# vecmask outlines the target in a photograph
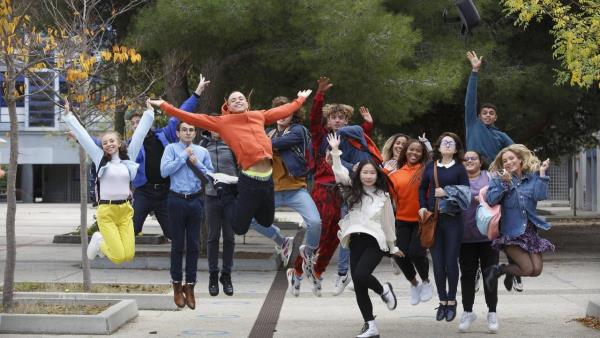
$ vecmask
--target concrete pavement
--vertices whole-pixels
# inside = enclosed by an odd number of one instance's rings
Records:
[[[600,332],[583,326],[572,319],[584,316],[589,299],[600,300],[600,226],[591,226],[558,227],[542,235],[551,238],[559,247],[558,253],[545,256],[544,272],[537,278],[524,278],[524,293],[507,292],[502,288],[499,292],[498,316],[500,327],[499,336],[508,337],[599,337]],[[232,298],[224,295],[209,297],[207,290],[207,273],[200,271],[197,288],[197,310],[141,311],[139,317],[124,326],[113,337],[207,337],[211,336],[244,337],[250,332],[277,271],[234,272],[232,276],[236,292]],[[19,204],[17,219],[17,239],[18,247],[16,281],[80,281],[82,277],[79,266],[80,246],[50,243],[54,234],[72,231],[79,217],[77,205]],[[332,264],[325,274],[323,298],[315,298],[305,282],[299,298],[286,294],[274,335],[278,337],[354,337],[362,325],[361,317],[352,292],[348,291],[337,297],[331,296],[336,266]],[[404,277],[393,275],[388,259],[384,259],[375,272],[380,281],[391,281],[398,296],[398,308],[389,312],[378,296],[373,294],[372,299],[379,329],[382,337],[416,336],[420,337],[461,336],[480,336],[487,333],[485,304],[482,290],[477,294],[474,310],[478,317],[469,334],[461,334],[456,331],[462,310],[453,323],[435,322],[435,299],[415,306],[409,304],[409,286]],[[170,278],[167,270],[92,269],[93,282],[130,283],[168,283]],[[272,243],[251,231],[246,238],[246,245],[262,251],[272,250]],[[4,207],[0,205],[0,261],[3,269],[5,250]],[[157,233],[161,230],[152,219],[145,227],[144,232]],[[297,215],[278,212],[278,216],[294,220]],[[245,249],[240,236],[236,240],[239,249]],[[23,337],[27,335],[2,335],[2,337]],[[460,303],[460,286],[458,298]]]

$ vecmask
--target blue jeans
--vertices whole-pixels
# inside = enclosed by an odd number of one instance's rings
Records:
[[[200,229],[203,219],[203,203],[200,198],[186,199],[170,194],[168,195],[168,205],[171,234],[171,264],[170,271],[172,282],[182,282],[182,263],[184,248],[185,247],[186,264],[185,267],[185,279],[187,283],[196,283],[197,265],[199,250],[199,245]]]
[[[302,188],[303,189],[281,191],[275,192],[275,208],[285,206],[290,207],[301,215],[306,225],[306,229],[305,244],[314,249],[318,248],[321,231],[321,221],[319,213],[315,204],[312,198],[306,189]],[[256,231],[273,240],[280,246],[283,244],[283,238],[280,233],[280,229],[274,225],[267,227],[260,226],[254,218],[250,226]]]

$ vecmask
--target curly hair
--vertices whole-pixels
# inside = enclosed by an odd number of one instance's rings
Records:
[[[521,144],[513,144],[509,146],[504,148],[499,152],[494,160],[491,164],[489,168],[490,172],[501,172],[503,168],[502,156],[509,151],[513,153],[522,161],[521,166],[523,172],[533,173],[539,170],[540,165],[540,161],[531,150],[528,149],[525,145]]]
[[[393,158],[393,147],[397,139],[401,137],[406,138],[404,139],[408,140],[411,138],[407,135],[402,133],[398,133],[391,136],[391,137],[387,139],[382,149],[382,153],[383,161],[385,162]]]
[[[348,105],[344,104],[339,104],[333,103],[335,104],[327,104],[322,108],[323,116],[323,117],[327,118],[332,114],[337,113],[335,114],[340,113],[344,115],[348,120],[350,119],[354,111],[354,108]]]
[[[380,191],[385,193],[389,192],[389,180],[387,176],[373,160],[367,159],[359,162],[356,171],[351,176],[351,186],[342,186],[342,193],[348,205],[349,210],[356,206],[360,206],[361,202],[362,196],[368,196],[360,179],[360,173],[365,165],[369,164],[373,166],[377,173],[377,178],[375,184],[375,192]]]
[[[456,162],[460,162],[461,164],[464,156],[464,149],[463,144],[459,136],[454,133],[450,132],[443,132],[438,138],[433,147],[433,160],[441,160],[442,156],[439,150],[443,138],[447,136],[452,138],[454,140],[456,152],[454,153],[453,157]]]

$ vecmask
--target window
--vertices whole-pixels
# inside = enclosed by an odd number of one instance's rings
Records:
[[[16,83],[16,87],[17,91],[21,97],[17,100],[16,105],[18,107],[24,107],[25,101],[23,95],[25,91],[25,80],[23,76],[18,76]],[[7,89],[7,85],[4,81],[4,72],[0,72],[0,107],[7,107],[7,103],[4,99],[4,94]]]
[[[28,87],[29,96],[28,127],[48,127],[53,128],[56,124],[56,117],[57,112],[55,104],[57,85],[57,74],[49,71],[37,72],[35,76],[29,78],[29,89]]]

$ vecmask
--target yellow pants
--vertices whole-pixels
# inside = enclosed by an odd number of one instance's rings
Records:
[[[101,245],[101,250],[112,263],[119,264],[133,259],[135,252],[135,240],[133,222],[133,209],[129,201],[122,204],[100,204],[97,209],[97,222],[104,241]]]

